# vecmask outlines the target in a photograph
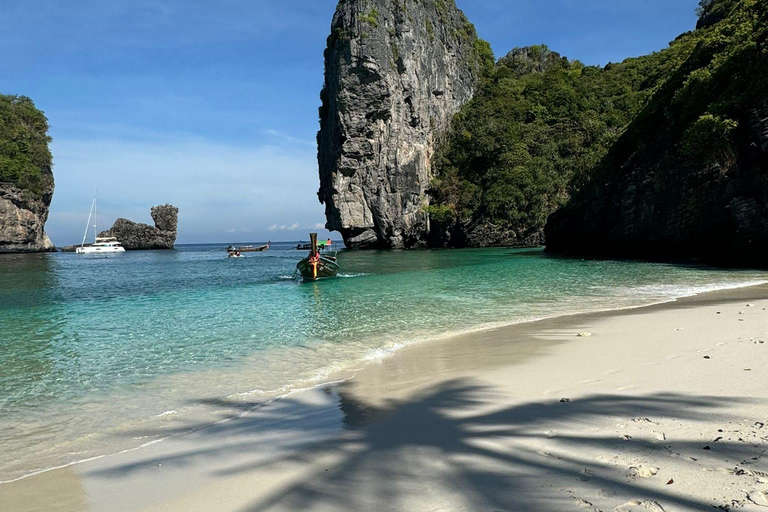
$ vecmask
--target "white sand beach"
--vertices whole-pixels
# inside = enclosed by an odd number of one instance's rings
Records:
[[[349,381],[295,394],[250,411],[256,404],[240,404],[243,416],[209,426],[178,423],[178,432],[196,429],[144,448],[59,469],[0,486],[0,510],[5,511],[373,511],[642,511],[767,510],[768,496],[768,285],[710,294],[637,310],[569,316],[412,346],[383,361],[370,364]],[[233,404],[224,402],[208,404],[228,411]]]

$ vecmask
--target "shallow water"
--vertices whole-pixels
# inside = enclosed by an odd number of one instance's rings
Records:
[[[206,406],[221,399],[254,403],[322,382],[336,371],[355,368],[410,343],[467,330],[569,313],[644,305],[700,292],[766,282],[768,274],[756,271],[728,271],[699,267],[635,262],[587,261],[551,257],[538,250],[483,249],[454,251],[354,252],[339,254],[343,275],[338,279],[304,285],[294,277],[294,265],[305,253],[294,250],[295,244],[274,244],[271,251],[228,260],[223,245],[182,246],[176,251],[131,252],[112,256],[79,256],[71,254],[0,256],[0,447],[0,481],[16,478],[33,471],[128,448],[158,437],[157,428],[171,425],[179,431],[192,422],[221,419],[222,409],[212,411]]]

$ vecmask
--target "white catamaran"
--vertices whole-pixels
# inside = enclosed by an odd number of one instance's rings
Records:
[[[125,252],[125,248],[121,244],[116,237],[98,237],[96,224],[97,204],[97,198],[94,196],[81,246],[76,248],[76,254],[104,254]],[[93,244],[86,245],[86,240],[90,226],[91,218],[93,218],[94,240]]]

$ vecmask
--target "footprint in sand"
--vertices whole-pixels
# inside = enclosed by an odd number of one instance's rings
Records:
[[[632,500],[616,508],[615,507],[614,512],[665,512],[662,506],[658,503],[654,501],[640,500]]]
[[[658,474],[659,468],[655,467],[639,465],[640,466],[630,466],[630,476],[638,478],[649,478],[654,476]]]
[[[749,493],[748,496],[749,501],[759,506],[764,507],[768,507],[768,490],[758,491],[756,490]]]
[[[602,512],[597,508],[592,504],[592,503],[588,501],[583,499],[579,499],[578,502],[578,506],[583,509],[587,509],[591,512]]]

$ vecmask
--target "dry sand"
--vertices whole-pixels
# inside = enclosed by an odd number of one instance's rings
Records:
[[[347,382],[296,394],[249,412],[255,404],[237,404],[245,414],[141,449],[53,471],[0,486],[0,511],[345,511],[700,511],[711,510],[768,511],[768,286],[705,295],[672,303],[629,311],[564,317],[414,346],[367,367]],[[211,408],[231,409],[232,402],[209,403]],[[196,426],[179,423],[179,432]]]

